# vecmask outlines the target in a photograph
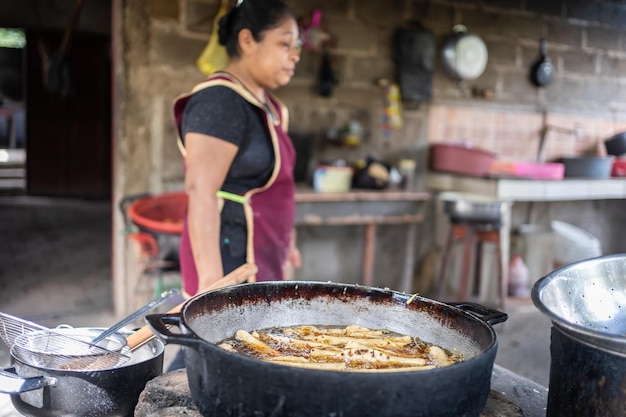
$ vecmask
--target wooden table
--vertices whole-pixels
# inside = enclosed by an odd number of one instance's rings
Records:
[[[406,224],[406,243],[401,287],[402,291],[411,292],[411,287],[415,258],[415,244],[417,224],[421,223],[424,218],[423,210],[425,203],[431,199],[431,194],[424,192],[420,192],[393,190],[373,191],[365,190],[355,190],[345,193],[317,193],[309,188],[299,188],[296,192],[296,215],[295,222],[296,226],[341,226],[364,225],[364,240],[362,260],[362,276],[361,283],[365,285],[373,285],[377,226],[382,225],[391,225]]]

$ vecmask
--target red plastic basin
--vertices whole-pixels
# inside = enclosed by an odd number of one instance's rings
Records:
[[[128,207],[128,213],[131,220],[141,229],[157,233],[182,234],[183,222],[188,200],[187,194],[183,192],[171,192],[142,198],[135,201]]]
[[[619,159],[615,159],[613,163],[611,175],[614,177],[626,177],[626,160]]]
[[[446,142],[442,143],[431,144],[430,149],[430,166],[432,170],[449,172],[474,176],[485,176],[489,174],[492,164],[496,159],[496,154],[486,150],[474,147],[468,143],[461,143]]]

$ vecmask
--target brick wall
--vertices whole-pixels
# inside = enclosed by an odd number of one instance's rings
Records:
[[[429,142],[464,139],[497,151],[502,159],[531,159],[535,157],[542,111],[547,110],[550,123],[569,128],[579,126],[583,133],[580,141],[567,134],[550,132],[547,148],[548,157],[583,151],[615,131],[626,128],[626,45],[626,4],[617,1],[467,0],[448,1],[442,0],[292,0],[298,15],[309,14],[316,6],[323,10],[323,23],[337,41],[330,53],[339,83],[330,98],[320,97],[314,90],[321,57],[319,52],[304,51],[292,83],[277,92],[290,108],[293,131],[314,133],[314,161],[342,158],[352,161],[372,153],[393,162],[402,155],[417,158],[419,171],[424,173]],[[194,64],[210,37],[211,25],[220,0],[153,0],[142,2],[117,1],[117,45],[122,61],[116,69],[119,111],[123,118],[116,143],[115,197],[147,191],[155,193],[182,188],[182,161],[175,145],[170,110],[172,100],[204,77]],[[435,34],[437,46],[432,101],[403,108],[404,126],[386,138],[382,134],[381,116],[383,92],[375,81],[395,76],[391,53],[391,37],[396,27],[415,18]],[[489,51],[489,63],[483,76],[460,87],[443,72],[439,55],[440,49],[455,23],[462,23],[484,39]],[[300,232],[304,253],[316,253],[331,246],[337,262],[327,261],[328,271],[313,268],[300,271],[300,279],[335,279],[357,269],[359,230],[337,232],[321,229]],[[379,259],[376,276],[387,277],[399,276],[398,231],[392,228],[379,234]],[[363,145],[353,148],[339,148],[328,144],[323,137],[326,129],[340,127],[352,119],[358,119],[369,131]],[[538,89],[528,82],[529,68],[538,56],[539,38],[548,39],[548,52],[556,68],[555,81],[546,88]],[[428,221],[420,231],[419,259],[430,247],[431,233]],[[493,90],[493,98],[489,100],[471,95],[472,88]]]
[[[580,127],[582,138],[550,131],[547,143],[547,157],[584,152],[596,142],[626,127],[626,76],[622,74],[626,64],[626,5],[619,2],[541,1],[518,0],[444,1],[397,0],[389,2],[372,0],[320,1],[292,1],[297,14],[304,17],[317,7],[323,10],[323,24],[336,40],[336,46],[329,50],[338,82],[331,98],[320,97],[314,90],[321,59],[321,53],[305,50],[291,84],[277,92],[292,111],[291,130],[316,134],[314,160],[346,159],[354,160],[373,153],[392,162],[400,156],[414,156],[424,168],[427,143],[446,140],[467,140],[496,151],[502,159],[532,159],[536,156],[542,111],[548,111],[548,123],[568,128]],[[151,102],[161,100],[166,113],[171,99],[202,77],[194,63],[210,37],[212,22],[220,0],[153,0],[148,3],[146,25],[141,27],[147,37],[141,78],[155,80],[142,91]],[[383,92],[376,82],[380,78],[394,79],[394,65],[391,59],[391,39],[394,29],[415,19],[435,34],[437,44],[432,101],[403,109],[404,127],[385,139],[382,133],[381,117]],[[441,65],[440,50],[455,23],[461,23],[483,38],[489,51],[489,61],[483,76],[460,86],[447,76]],[[343,127],[350,119],[358,119],[367,129],[368,134],[362,146],[349,149],[332,147],[324,138],[327,129]],[[557,69],[553,83],[544,88],[536,88],[527,80],[531,65],[538,58],[540,37],[548,40],[548,53]],[[180,181],[180,165],[176,154],[167,143],[173,132],[167,113],[161,141],[165,152],[161,164],[161,181],[166,183]],[[472,89],[493,91],[493,99],[472,97]]]
[[[548,133],[546,151],[547,158],[579,154],[587,151],[616,132],[625,130],[626,90],[626,77],[620,69],[626,64],[626,31],[622,28],[626,18],[626,6],[613,2],[553,1],[549,2],[519,1],[515,2],[484,1],[460,3],[441,2],[435,7],[420,2],[424,14],[437,14],[442,22],[446,16],[454,16],[454,21],[463,23],[484,39],[489,51],[489,63],[483,75],[463,88],[456,88],[438,71],[435,80],[435,99],[429,115],[429,142],[448,140],[466,140],[495,151],[502,160],[532,160],[536,157],[543,110],[548,113],[547,123],[567,129],[579,128],[582,134],[578,139],[572,134],[554,131]],[[529,69],[538,57],[538,40],[544,36],[548,42],[548,53],[556,69],[554,81],[545,88],[536,88],[528,80]],[[491,101],[471,97],[471,87],[493,89],[494,97]],[[435,12],[429,9],[437,7],[443,9]],[[437,29],[438,36],[446,36],[441,32]]]

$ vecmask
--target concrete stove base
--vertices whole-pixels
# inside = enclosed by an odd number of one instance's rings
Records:
[[[528,379],[496,365],[492,373],[491,390],[485,409],[480,417],[545,417],[547,400],[547,389]],[[150,381],[142,393],[135,411],[135,417],[170,417],[184,415],[190,417],[202,417],[192,400],[185,370],[179,370],[165,374]]]

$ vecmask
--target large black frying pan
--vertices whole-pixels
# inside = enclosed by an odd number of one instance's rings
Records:
[[[540,39],[540,55],[538,59],[531,68],[530,75],[530,79],[533,84],[538,87],[546,86],[552,82],[554,75],[554,68],[550,58],[547,54],[547,44],[545,39]]]
[[[506,314],[469,304],[453,306],[425,298],[395,291],[349,284],[287,281],[244,284],[215,290],[190,299],[178,315],[148,315],[146,319],[159,338],[168,343],[184,345],[187,374],[193,399],[204,416],[343,417],[478,417],[485,405],[490,388],[490,380],[497,347],[497,337],[491,325],[506,320]],[[232,336],[239,328],[249,331],[277,326],[290,326],[303,324],[344,326],[354,324],[372,328],[382,328],[417,337],[464,355],[466,361],[446,367],[424,371],[385,372],[381,373],[345,372],[307,369],[274,364],[223,350],[215,344]],[[169,331],[167,325],[180,326],[182,334]],[[478,312],[481,318],[462,310],[471,309]]]

